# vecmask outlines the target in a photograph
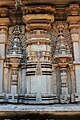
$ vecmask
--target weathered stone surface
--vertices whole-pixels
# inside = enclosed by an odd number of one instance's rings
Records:
[[[24,2],[19,1],[15,1],[14,6],[13,5],[13,1],[11,0],[6,2],[6,0],[5,1],[4,3],[0,1],[1,5],[0,10],[0,67],[0,84],[1,82],[0,93],[2,94],[0,100],[3,102],[7,102],[31,104],[48,104],[61,103],[80,102],[80,96],[79,79],[80,65],[79,67],[80,59],[80,51],[79,53],[80,45],[80,39],[79,41],[80,35],[79,33],[80,27],[79,23],[80,19],[80,10],[79,3],[71,4],[68,5],[70,6],[66,6],[66,0],[65,3],[65,7],[59,6],[56,4],[60,2],[59,1],[52,6],[53,2],[55,1],[45,1],[46,4],[40,4],[42,0],[39,1],[39,5],[35,0],[30,2],[31,1],[27,1],[25,5],[25,0],[22,1]],[[9,6],[8,7],[4,5],[5,3]],[[32,3],[34,3],[35,2],[34,6]]]

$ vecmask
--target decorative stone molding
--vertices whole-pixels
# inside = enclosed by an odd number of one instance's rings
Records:
[[[53,16],[54,12],[54,6],[53,9],[50,5],[49,7],[45,5],[45,8],[44,6],[40,7],[42,6],[37,7],[39,6],[32,7],[30,6],[25,8],[26,10],[25,16],[24,14],[23,16],[23,20],[26,24],[27,22],[26,29],[28,31],[38,29],[42,29],[50,31],[51,29],[51,25],[54,21],[54,14]],[[35,13],[36,11],[36,15]],[[48,13],[49,11],[49,15]],[[43,11],[45,12],[42,12]]]
[[[2,25],[5,26],[3,25],[8,26],[10,22],[9,18],[0,18],[0,25]]]
[[[0,8],[0,17],[4,17],[8,16],[8,13],[9,11],[7,7],[2,7],[4,8]]]
[[[34,23],[30,24],[27,24],[26,27],[27,32],[28,31],[36,29],[41,29],[49,31],[51,30],[51,25],[49,24],[43,23],[45,24],[39,23],[40,24]]]
[[[66,8],[66,11],[68,15],[71,15],[76,16],[80,14],[79,10],[80,12],[80,9],[79,4],[75,3],[77,4],[70,4],[69,7]]]
[[[53,15],[45,14],[35,14],[37,15],[33,14],[28,14],[24,16],[23,15],[23,19],[27,22],[31,21],[35,22],[36,18],[38,22],[42,20],[42,19],[45,20],[47,21],[45,22],[50,21],[48,22],[53,22],[54,20],[54,16]]]
[[[43,14],[48,13],[53,14],[55,12],[55,8],[54,7],[45,5],[46,6],[41,5],[40,6],[36,6],[32,7],[34,6],[28,6],[30,7],[26,6],[25,8],[26,12],[26,14],[33,13],[45,13]]]
[[[0,44],[1,50],[3,50],[4,48],[4,55],[6,54],[7,59],[3,58],[2,57],[2,51],[0,52],[0,60],[1,64],[0,69],[0,76],[2,75],[1,79],[0,84],[4,84],[4,91],[5,93],[2,97],[6,96],[6,100],[9,102],[15,102],[15,100],[20,103],[31,104],[39,104],[60,103],[69,103],[71,99],[74,103],[75,100],[74,94],[76,90],[75,83],[75,74],[74,74],[76,71],[76,74],[80,73],[79,66],[80,64],[75,61],[75,65],[74,64],[73,59],[73,51],[74,47],[76,51],[77,46],[79,46],[79,36],[78,32],[80,17],[80,9],[79,4],[71,4],[67,9],[64,5],[59,7],[55,5],[56,9],[55,9],[53,5],[47,3],[46,5],[38,4],[38,0],[35,6],[31,3],[35,1],[28,1],[23,5],[21,1],[17,0],[15,1],[14,2],[14,6],[10,5],[8,8],[3,6],[5,5],[4,4],[2,0],[3,5],[0,8]],[[77,59],[78,57],[79,49],[78,48],[76,53],[75,53]],[[79,82],[79,77],[77,77],[78,79],[77,86]],[[73,65],[75,66],[75,71],[73,69]],[[4,83],[3,82],[3,74],[4,76]],[[74,44],[73,48],[72,47],[72,43]],[[8,43],[7,40],[7,35],[8,37]],[[67,16],[67,21],[65,20],[66,18]],[[6,49],[5,51],[5,47],[7,45]],[[8,25],[9,27],[9,32],[8,29]],[[75,94],[75,95],[79,95],[80,96],[79,94]],[[79,92],[79,88],[78,86],[78,90]],[[8,4],[9,6],[9,1]],[[69,22],[69,27],[68,25]],[[5,64],[4,62],[5,59]],[[72,98],[69,97],[71,96]]]
[[[69,23],[69,27],[72,31],[73,28],[75,31],[76,32],[75,28],[76,30],[79,26],[80,16],[79,11],[80,9],[79,4],[70,4],[70,5],[67,12],[68,17],[67,18],[67,22]]]
[[[1,25],[0,28],[0,44],[7,44],[8,31],[8,26]]]
[[[54,58],[54,60],[56,64],[56,77],[57,75],[56,79],[57,83],[58,81],[60,82],[58,83],[57,84],[57,89],[59,89],[59,92],[58,93],[60,97],[60,102],[63,103],[69,103],[70,101],[70,92],[68,84],[68,81],[70,85],[70,79],[69,81],[67,76],[70,76],[70,73],[68,73],[69,65],[70,64],[72,63],[72,54],[70,46],[71,43],[67,40],[70,40],[66,37],[65,33],[66,35],[68,28],[68,24],[66,22],[60,21],[58,21],[54,23],[53,27],[53,31],[56,33],[57,37],[57,41],[54,43],[56,43],[55,46],[55,51],[53,56]],[[69,36],[69,33],[68,34]]]

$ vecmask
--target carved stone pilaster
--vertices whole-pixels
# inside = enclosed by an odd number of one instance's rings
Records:
[[[51,102],[53,102],[53,100],[51,97],[51,94],[53,95],[53,93],[51,89],[51,77],[52,73],[51,56],[51,42],[50,35],[49,33],[51,29],[51,25],[54,21],[54,17],[53,12],[51,15],[50,12],[52,11],[47,11],[50,13],[48,14],[46,9],[43,7],[34,6],[36,7],[34,8],[29,7],[27,8],[26,6],[26,12],[28,12],[28,14],[26,13],[23,17],[24,22],[25,20],[26,26],[26,30],[28,31],[27,36],[27,62],[26,83],[26,93],[34,94],[35,95],[36,93],[36,103],[45,103],[45,101],[46,99],[48,103]],[[51,10],[54,8],[50,7],[51,8],[46,7]],[[42,12],[43,9],[45,13]],[[31,13],[29,13],[30,11],[31,9]],[[33,13],[38,12],[35,14]],[[34,78],[33,76],[34,74]],[[49,99],[51,98],[51,100]]]
[[[67,76],[70,76],[70,72],[69,75],[68,74],[68,67],[70,63],[71,65],[72,61],[72,55],[71,51],[70,44],[67,40],[65,35],[65,31],[64,33],[65,29],[67,31],[68,26],[67,23],[60,21],[61,22],[57,22],[57,24],[54,24],[55,32],[57,32],[58,36],[56,44],[56,45],[55,49],[56,48],[53,57],[54,55],[54,59],[57,66],[59,66],[59,70],[57,71],[56,72],[56,76],[61,76],[59,77],[61,78],[57,77],[58,80],[56,80],[60,83],[57,83],[59,87],[56,88],[59,89],[60,93],[59,91],[60,101],[62,103],[69,103],[70,101],[70,89],[69,91],[70,85],[70,80]]]
[[[6,56],[4,55],[6,54],[5,47],[6,42],[7,44],[8,30],[8,26],[10,21],[9,18],[5,17],[2,17],[4,16],[2,15],[6,13],[3,11],[5,13],[3,13],[1,14],[0,23],[0,86],[1,84],[0,90],[0,94],[2,94],[4,90],[3,88],[6,86],[3,86],[6,79],[7,82],[6,77],[4,80],[4,72],[5,74],[4,67],[4,61]],[[0,8],[0,10],[1,10],[1,9]],[[7,11],[6,12],[7,14]],[[6,70],[6,72],[7,72],[7,71]]]
[[[17,38],[14,38],[13,42],[10,44],[10,48],[8,52],[7,57],[9,59],[9,63],[11,66],[12,71],[11,84],[11,93],[17,94],[18,92],[18,85],[19,75],[19,71],[18,73],[19,69],[19,65],[21,61],[22,57],[22,51],[20,50],[22,50],[20,45],[20,41],[19,40],[21,39]]]
[[[73,64],[74,62],[75,74],[74,73],[75,77],[74,77],[76,80],[75,79],[76,83],[76,95],[75,99],[76,101],[80,101],[80,86],[79,88],[80,81],[79,83],[80,80],[79,78],[80,74],[79,76],[80,66],[80,55],[79,48],[80,50],[79,36],[80,38],[78,30],[79,29],[79,25],[80,17],[79,13],[80,7],[79,9],[79,4],[72,4],[69,6],[69,10],[73,11],[69,13],[68,12],[69,16],[67,18],[67,22],[69,23],[69,27],[70,31],[73,44],[74,58],[73,59],[74,61]]]
[[[79,13],[79,9],[80,9],[78,4],[71,4],[69,7],[69,9],[71,12],[67,14],[71,14],[67,17],[67,22],[69,23],[69,27],[70,31],[73,44],[74,56],[74,62],[79,62],[80,60],[79,46],[79,35],[78,31],[80,18]]]
[[[4,93],[8,94],[9,93],[8,88],[9,90],[9,65],[5,63],[4,64],[4,84],[3,89]]]
[[[53,63],[52,68],[52,82],[51,87],[53,94],[57,95],[57,86],[56,73],[56,67]]]
[[[71,89],[70,93],[71,91],[71,101],[72,103],[75,102],[75,97],[76,87],[75,74],[75,70],[74,66],[70,64],[69,67],[70,71],[68,72],[70,72],[71,84],[70,89]]]

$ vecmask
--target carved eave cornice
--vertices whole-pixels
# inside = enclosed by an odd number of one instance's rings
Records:
[[[36,20],[40,21],[43,20],[48,20],[51,24],[54,20],[54,16],[53,15],[45,14],[27,14],[23,16],[24,21],[28,23],[28,22],[32,20],[34,22]]]
[[[23,0],[23,2],[22,0],[23,6],[20,6],[24,8],[20,10],[22,10],[22,14],[24,14],[23,16],[24,24],[25,22],[30,23],[41,23],[39,22],[46,23],[50,23],[54,22],[54,17],[55,15],[55,20],[66,20],[66,17],[67,19],[67,21],[71,22],[72,20],[70,19],[73,19],[75,16],[75,18],[73,21],[74,23],[76,20],[77,19],[78,22],[80,18],[79,19],[80,13],[80,5],[78,4],[71,4],[68,6],[67,6],[68,4],[65,4],[68,2],[64,2],[64,6],[62,1],[61,3],[60,1],[60,4],[55,4],[55,2],[54,1],[50,2],[53,4],[51,4],[47,3],[47,1],[46,0],[44,4],[39,3],[41,4],[38,4],[40,1],[37,1],[37,3],[35,1],[35,0],[34,1],[30,0],[32,1],[27,1]],[[11,26],[14,22],[15,25],[15,0],[14,1],[12,0],[3,0],[5,1],[0,1],[0,17],[10,17],[11,21],[12,19],[11,23],[12,21]],[[20,19],[23,24],[23,21],[21,19],[20,17]],[[31,3],[31,4],[27,4],[30,3]],[[34,3],[36,4],[33,4],[32,3]],[[71,17],[74,16],[73,18]],[[47,4],[45,4],[46,2]],[[68,16],[68,19],[67,17]]]
[[[40,24],[37,23],[35,24],[27,24],[26,29],[28,31],[36,29],[43,29],[49,31],[51,30],[51,25],[49,24],[43,23],[45,24],[38,23]]]
[[[76,2],[80,3],[80,0],[22,0],[23,4],[29,5],[38,4],[47,4],[51,5],[62,6],[67,5],[72,2]],[[0,4],[1,6],[4,5],[11,5],[9,6],[14,5],[15,0],[0,0]]]
[[[45,14],[46,13],[53,14],[55,12],[55,8],[49,5],[39,5],[35,6],[26,6],[25,9],[26,10],[26,14],[28,14],[31,13],[29,14],[34,13],[40,13]]]

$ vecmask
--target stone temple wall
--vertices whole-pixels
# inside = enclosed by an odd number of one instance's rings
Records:
[[[80,23],[79,25],[80,17],[80,8],[79,4],[69,4],[68,6],[62,7],[57,7],[50,4],[31,4],[29,5],[23,4],[17,0],[15,6],[6,6],[2,5],[0,8],[0,102],[3,103],[14,103],[37,104],[46,104],[67,103],[71,103],[80,102],[80,89],[79,85],[80,81],[80,50],[79,52],[80,46]]]

